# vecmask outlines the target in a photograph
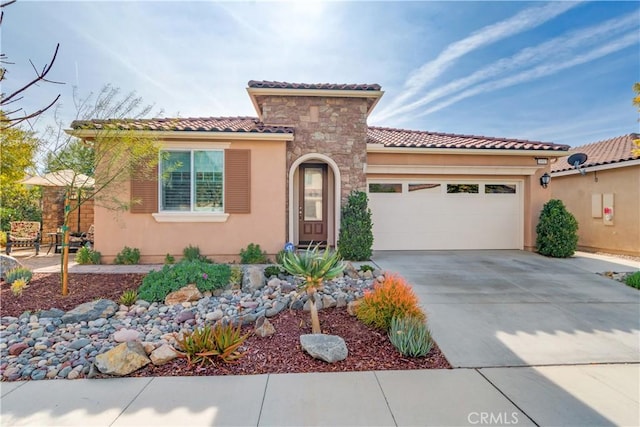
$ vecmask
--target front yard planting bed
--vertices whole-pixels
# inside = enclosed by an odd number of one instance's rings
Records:
[[[7,283],[0,283],[0,346],[2,354],[0,373],[2,380],[17,380],[57,378],[107,377],[90,368],[96,356],[116,346],[113,335],[116,330],[128,329],[139,331],[140,340],[151,346],[160,344],[148,339],[202,326],[205,322],[212,323],[203,316],[202,304],[183,307],[141,302],[128,308],[121,305],[118,314],[108,319],[64,325],[58,320],[39,318],[40,311],[56,308],[66,312],[83,303],[100,299],[107,299],[117,302],[124,291],[138,288],[144,276],[140,274],[70,274],[69,296],[60,295],[59,274],[35,274],[20,298],[14,296]],[[162,365],[150,364],[128,376],[242,375],[247,374],[420,369],[451,368],[435,343],[428,356],[421,358],[403,357],[390,342],[385,332],[367,326],[347,313],[346,307],[321,309],[320,316],[322,332],[340,336],[345,340],[349,354],[345,360],[331,364],[313,358],[300,349],[299,335],[311,333],[309,313],[299,309],[285,309],[269,319],[275,328],[276,334],[263,338],[252,334],[243,345],[244,357],[232,364],[217,362],[212,365],[189,365],[185,359],[179,358]],[[253,331],[253,323],[243,325],[243,332]],[[355,292],[362,292],[347,284],[344,289]],[[236,309],[242,312],[245,305],[237,304]],[[192,309],[196,316],[183,316]],[[162,328],[161,334],[153,329]]]

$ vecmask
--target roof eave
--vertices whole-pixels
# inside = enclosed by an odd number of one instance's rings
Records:
[[[70,135],[83,139],[91,139],[96,137],[103,132],[127,132],[132,131],[141,136],[155,137],[164,140],[173,139],[228,140],[258,140],[281,141],[291,141],[295,138],[293,133],[279,132],[261,132],[239,131],[235,132],[223,131],[160,131],[138,130],[127,130],[109,129],[105,130],[83,129],[66,129],[65,132]]]
[[[614,169],[633,166],[640,166],[640,157],[635,159],[627,160],[595,165],[587,166],[580,169],[584,169],[585,173]],[[571,175],[579,174],[581,170],[573,169],[556,171],[552,171],[551,174],[553,177],[557,177]]]
[[[438,154],[461,155],[467,155],[471,154],[476,155],[521,156],[550,157],[564,157],[567,155],[566,151],[557,151],[549,149],[494,149],[460,148],[436,148],[414,147],[387,147],[381,144],[377,144],[367,143],[367,153],[391,153],[414,154]]]

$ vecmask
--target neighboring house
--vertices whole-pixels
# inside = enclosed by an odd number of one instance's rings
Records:
[[[549,186],[553,198],[561,199],[579,223],[579,248],[588,251],[599,251],[640,256],[640,156],[632,155],[633,140],[640,138],[639,134],[630,134],[574,148],[569,153],[585,153],[588,157],[586,162],[577,170],[567,162],[567,157],[559,159],[552,167],[552,180]]]
[[[149,182],[132,179],[130,188],[122,188],[122,195],[141,202],[117,219],[102,207],[95,208],[95,245],[108,263],[125,245],[139,248],[144,262],[161,262],[167,253],[178,255],[189,244],[200,247],[202,253],[220,260],[236,259],[241,248],[256,242],[271,255],[279,251],[288,240],[296,244],[324,241],[334,247],[339,233],[341,208],[352,190],[368,191],[374,224],[374,250],[499,249],[534,249],[535,228],[541,208],[551,193],[540,186],[540,176],[549,171],[550,159],[566,155],[568,146],[549,143],[382,128],[367,126],[367,118],[383,94],[378,84],[301,84],[250,80],[247,91],[259,117],[188,118],[74,122],[70,133],[89,140],[102,127],[148,131],[157,136],[169,159],[161,162],[158,174],[169,169],[167,178]],[[169,167],[179,161],[180,169]]]

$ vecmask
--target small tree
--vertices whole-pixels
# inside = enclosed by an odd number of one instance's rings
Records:
[[[372,226],[371,211],[368,206],[368,198],[366,193],[359,191],[353,191],[349,196],[347,202],[342,209],[342,216],[338,242],[338,249],[342,257],[349,260],[358,261],[362,261],[370,259],[372,252],[373,239]]]
[[[66,193],[63,226],[63,251],[61,259],[62,280],[62,295],[68,295],[69,218],[71,213],[87,201],[93,199],[95,204],[114,210],[124,210],[129,208],[130,200],[121,200],[119,189],[128,181],[133,173],[140,177],[151,176],[158,162],[159,146],[153,136],[133,130],[123,130],[118,127],[123,121],[130,121],[145,117],[151,110],[152,106],[142,104],[142,99],[133,93],[121,96],[119,89],[106,84],[97,95],[91,94],[81,100],[74,91],[74,101],[76,108],[76,118],[73,131],[65,132],[66,124],[57,118],[58,126],[48,130],[46,137],[49,149],[46,155],[48,168],[73,170],[74,174],[65,188]],[[93,177],[96,183],[92,186],[81,177],[81,171],[88,171],[92,162],[95,166]],[[77,195],[76,202],[70,204],[71,194]]]
[[[539,253],[546,256],[561,258],[566,258],[573,255],[577,247],[578,237],[577,233],[578,227],[578,223],[574,216],[569,212],[561,201],[556,199],[552,199],[544,205],[540,215],[538,224],[536,228],[537,235],[536,246]]]
[[[345,266],[341,261],[339,254],[326,249],[323,253],[319,253],[319,246],[317,245],[313,248],[309,248],[304,252],[299,254],[295,252],[286,252],[283,257],[282,266],[289,274],[300,277],[305,280],[302,285],[302,290],[306,292],[309,298],[311,321],[312,319],[312,334],[321,334],[321,332],[317,308],[315,302],[315,294],[322,286],[324,280],[330,280],[336,277],[344,270]]]

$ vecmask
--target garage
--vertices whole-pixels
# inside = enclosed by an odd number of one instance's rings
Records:
[[[467,179],[459,180],[425,180],[371,180],[367,183],[373,222],[374,250],[460,250],[483,249],[523,249],[523,181],[494,179],[488,180]]]

